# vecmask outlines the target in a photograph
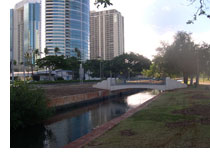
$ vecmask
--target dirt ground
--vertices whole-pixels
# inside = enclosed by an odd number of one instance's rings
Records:
[[[102,90],[100,89],[95,88],[91,87],[96,83],[87,83],[83,84],[61,84],[45,85],[40,85],[38,86],[45,90],[46,95],[48,98],[52,98],[66,96],[78,94],[83,94],[89,92],[94,92]]]

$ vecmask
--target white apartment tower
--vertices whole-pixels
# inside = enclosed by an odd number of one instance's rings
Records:
[[[124,53],[124,18],[121,14],[121,13],[114,9],[112,10],[101,11],[99,12],[91,11],[90,16],[90,59],[111,60],[115,57],[120,55]]]

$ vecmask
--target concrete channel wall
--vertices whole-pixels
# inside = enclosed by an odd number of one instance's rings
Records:
[[[66,96],[55,98],[50,99],[48,103],[48,107],[58,107],[70,104],[73,104],[86,101],[100,98],[105,98],[103,97],[109,96],[110,92],[111,91],[105,90],[100,90],[102,91],[91,92],[82,94],[78,94],[74,95]]]
[[[56,108],[57,111],[62,111],[69,108],[79,106],[88,104],[96,102],[105,100],[106,99],[115,97],[124,95],[128,95],[136,93],[140,91],[139,89],[125,89],[121,90],[113,91],[112,92],[108,90],[102,90],[95,92],[88,92],[83,94],[79,94],[66,96],[54,98],[51,98],[48,103],[48,107],[52,107]]]

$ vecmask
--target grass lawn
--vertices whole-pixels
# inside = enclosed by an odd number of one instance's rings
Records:
[[[139,147],[148,148],[159,148],[169,147],[173,148],[175,147],[179,148],[202,147],[210,147],[210,86],[203,85],[196,88],[192,87],[185,89],[170,91],[165,93],[161,96],[154,102],[150,104],[144,109],[138,112],[129,118],[123,121],[112,129],[100,137],[94,140],[84,147],[93,148],[93,147],[100,148],[141,148]]]

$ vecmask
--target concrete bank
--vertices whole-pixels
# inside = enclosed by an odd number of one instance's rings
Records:
[[[112,92],[108,90],[101,90],[94,92],[89,92],[81,94],[77,94],[73,95],[56,97],[52,98],[50,98],[48,103],[48,107],[53,107],[57,110],[55,111],[62,111],[66,109],[79,106],[83,106],[89,104],[105,100],[106,99],[107,99],[119,96],[131,94],[144,90],[145,89],[123,89],[125,90],[112,91]]]

